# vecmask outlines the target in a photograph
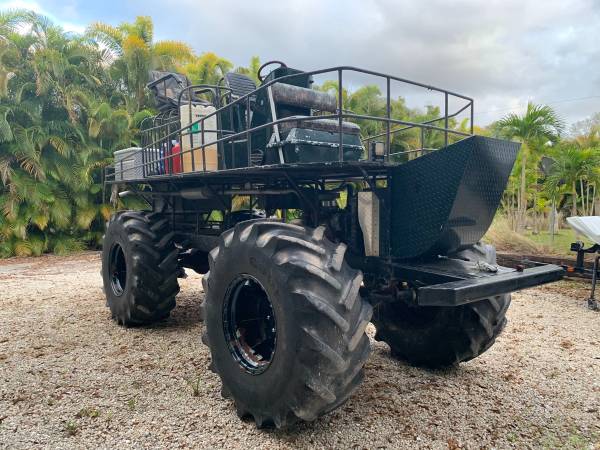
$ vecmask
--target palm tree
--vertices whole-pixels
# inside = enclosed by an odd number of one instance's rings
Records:
[[[564,127],[564,123],[554,110],[548,106],[534,104],[529,101],[526,111],[522,116],[512,113],[499,120],[496,125],[501,134],[510,139],[516,139],[523,144],[520,151],[521,155],[520,172],[520,191],[518,199],[518,214],[517,229],[522,230],[525,224],[528,198],[527,183],[527,164],[532,152],[549,142],[553,143],[557,142]]]
[[[177,41],[165,41],[153,42],[153,24],[151,18],[139,16],[133,23],[123,23],[115,27],[104,23],[97,22],[90,25],[85,35],[96,40],[107,48],[113,63],[111,67],[114,79],[120,80],[119,87],[132,95],[133,102],[129,109],[133,112],[137,112],[143,109],[146,102],[146,91],[145,87],[148,79],[148,71],[152,69],[167,70],[172,70],[193,60],[194,56],[192,50],[187,44]]]
[[[599,178],[600,154],[596,149],[581,149],[571,143],[567,143],[562,146],[563,148],[556,152],[551,171],[544,184],[545,189],[549,194],[552,199],[556,199],[558,195],[562,194],[566,189],[570,189],[571,201],[571,215],[577,215],[578,194],[577,189],[579,186],[582,202],[581,213],[585,215],[590,214],[595,196],[595,185]],[[584,185],[593,189],[590,200],[590,190],[584,188]]]
[[[190,61],[189,63],[182,67],[182,71],[188,76],[193,84],[203,84],[216,85],[227,72],[232,69],[233,65],[231,62],[211,52],[206,52]]]
[[[110,211],[110,207],[101,203],[101,178],[98,169],[108,163],[111,152],[101,146],[102,140],[109,144],[131,142],[134,131],[132,119],[127,116],[124,127],[118,125],[123,122],[123,110],[110,111],[107,125],[98,111],[98,96],[108,101],[109,90],[104,88],[105,72],[102,51],[84,39],[68,35],[41,16],[28,12],[18,14],[20,22],[29,31],[19,33],[3,30],[3,39],[8,42],[10,54],[4,53],[0,70],[8,74],[0,108],[0,256],[17,255],[36,255],[48,250],[61,253],[82,248],[85,243],[96,244],[101,237],[100,230]],[[97,132],[92,134],[87,128],[95,128]]]
[[[0,98],[6,97],[8,88],[8,81],[10,77],[14,76],[14,72],[10,68],[19,57],[16,46],[10,39],[14,34],[19,23],[24,17],[26,13],[22,11],[16,10],[14,11],[8,11],[4,12],[0,11]],[[9,61],[13,59],[13,64]]]

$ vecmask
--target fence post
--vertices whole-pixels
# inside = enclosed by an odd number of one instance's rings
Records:
[[[343,119],[342,115],[343,105],[343,98],[342,75],[342,69],[338,69],[338,109],[339,143],[339,161],[343,162],[344,158],[343,151],[343,136],[342,129]]]

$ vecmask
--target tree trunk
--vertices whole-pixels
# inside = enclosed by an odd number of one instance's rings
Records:
[[[587,211],[587,205],[585,192],[583,184],[583,180],[581,177],[579,180],[581,194],[582,196],[582,205],[581,212],[583,216],[587,215],[586,209]]]
[[[576,181],[572,181],[572,204],[571,215],[573,216],[577,216],[577,198]]]
[[[556,216],[557,212],[556,211],[555,201],[553,198],[552,202],[549,220],[549,231],[551,235],[551,241],[554,242],[555,229],[556,223]]]
[[[537,199],[537,193],[534,193],[533,196],[533,234],[538,234],[541,232],[538,228],[538,220]]]
[[[521,176],[520,195],[519,216],[518,231],[522,232],[525,227],[525,222],[527,206],[527,201],[526,178],[526,170],[527,156],[526,149],[522,147]]]

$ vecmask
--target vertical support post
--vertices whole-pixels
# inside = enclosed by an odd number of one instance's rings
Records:
[[[231,97],[231,91],[227,96],[227,103],[229,107],[229,122],[232,132],[235,133],[233,109],[230,104],[232,100]],[[232,140],[228,141],[231,145],[231,168],[236,168],[235,147],[235,142]],[[224,154],[224,166],[226,169],[229,168],[226,163],[226,159]],[[223,147],[225,148],[226,144],[224,143]],[[241,122],[241,117],[239,118],[240,122]]]
[[[165,160],[166,152],[167,136],[165,133],[166,129],[169,127],[168,122],[169,119],[165,119],[165,123],[161,125],[160,130],[160,144],[158,147],[158,156],[159,160],[158,167],[158,175],[164,174],[165,168]]]
[[[592,281],[592,286],[590,296],[588,300],[588,308],[594,310],[598,310],[598,304],[595,298],[595,294],[597,282],[600,254],[594,258]]]
[[[279,130],[279,125],[276,123],[274,123],[273,128],[273,133],[275,137],[276,143],[278,148],[279,160],[281,164],[285,164],[285,159],[283,153],[283,147],[281,143],[280,135]],[[272,87],[269,85],[267,88],[268,95],[271,113],[272,122],[277,122],[278,118],[275,106],[274,99],[272,91]]]
[[[157,138],[156,130],[158,119],[154,119],[152,124],[151,141],[150,156],[149,154],[150,162],[150,175],[154,175],[156,171],[155,153],[155,149]]]
[[[188,126],[188,130],[190,142],[191,159],[192,167],[192,172],[195,172],[195,163],[194,152],[193,131],[193,127],[192,122],[193,116],[192,114],[191,91],[188,96],[188,115],[189,119]]]
[[[473,135],[474,131],[474,102],[475,101],[471,100],[470,111],[470,134]]]
[[[155,171],[154,175],[156,175],[160,174],[160,152],[162,143],[162,139],[161,132],[163,119],[162,121],[162,117],[159,125],[156,130],[156,146],[154,158],[155,158]]]
[[[391,150],[391,135],[390,130],[391,108],[390,77],[386,77],[387,86],[386,111],[387,120],[386,123],[386,145],[385,158],[385,162],[389,161]]]
[[[205,121],[205,117],[204,117],[200,120],[199,125],[201,128],[201,143],[202,157],[202,161],[203,171],[206,172],[206,157],[205,140],[204,135]]]
[[[445,126],[444,137],[445,147],[449,146],[448,145],[448,92],[445,92],[444,95],[445,99],[444,104],[444,122]]]
[[[180,163],[179,168],[180,172],[184,172],[183,163],[183,142],[182,138],[183,136],[181,128],[179,128],[179,134],[178,132],[179,142],[179,155]]]
[[[171,121],[170,116],[166,125],[165,140],[165,146],[163,158],[163,174],[170,174],[171,172],[170,166],[171,158],[170,159],[171,151],[170,133],[171,131]]]
[[[160,132],[161,134],[162,120],[162,116],[155,131],[155,143],[156,147],[154,153],[155,168],[153,176],[160,174],[160,153],[161,141],[161,137]]]
[[[250,103],[250,94],[246,98],[246,131],[247,153],[247,166],[251,166],[251,138],[249,130],[251,126]]]
[[[425,153],[424,152],[424,150],[425,130],[423,127],[420,128],[421,132],[421,154]]]
[[[343,118],[342,114],[343,110],[343,96],[342,73],[342,69],[338,69],[338,110],[339,144],[339,161],[343,162],[344,158],[343,151],[343,133],[342,126]]]
[[[141,153],[142,159],[142,178],[146,178],[146,162],[147,136],[147,132],[144,130],[142,133],[141,145],[142,147]]]

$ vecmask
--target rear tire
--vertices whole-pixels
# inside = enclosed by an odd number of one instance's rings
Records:
[[[127,326],[152,323],[167,317],[175,306],[175,298],[179,290],[177,278],[179,274],[178,257],[179,252],[174,243],[168,220],[156,214],[136,211],[123,211],[112,216],[108,224],[103,242],[102,265],[103,284],[108,306],[114,319],[120,324]]]
[[[386,342],[390,346],[392,356],[413,365],[431,368],[443,368],[473,359],[488,350],[505,327],[507,321],[505,315],[511,300],[509,293],[467,304],[454,307],[422,307],[399,302],[379,304],[374,310],[373,321],[377,330],[375,340]],[[491,246],[477,245],[460,253],[459,258],[478,259],[491,264],[496,264],[495,252]]]
[[[209,253],[210,270],[203,278],[205,300],[203,305],[206,329],[202,341],[210,347],[212,358],[211,368],[221,377],[223,396],[233,398],[239,417],[252,416],[258,427],[274,425],[278,428],[286,427],[299,420],[311,421],[343,404],[363,379],[362,368],[370,352],[370,344],[365,329],[371,317],[372,307],[359,296],[362,273],[351,268],[344,262],[345,245],[332,243],[323,236],[324,228],[310,229],[301,226],[266,220],[253,220],[237,224],[234,228],[222,234],[219,246]]]

